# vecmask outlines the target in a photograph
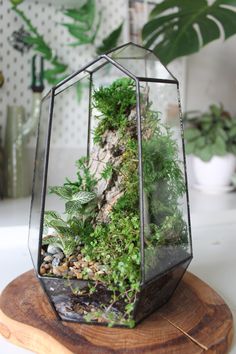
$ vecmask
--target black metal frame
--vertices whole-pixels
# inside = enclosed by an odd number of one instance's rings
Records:
[[[110,63],[127,76],[134,80],[136,85],[136,95],[137,99],[136,103],[137,121],[138,148],[139,160],[138,170],[139,178],[140,215],[140,240],[141,262],[141,289],[155,281],[166,273],[171,272],[172,269],[188,261],[191,261],[193,252],[192,247],[190,212],[187,175],[184,138],[182,114],[180,105],[179,92],[179,81],[166,69],[173,79],[163,79],[144,77],[138,77],[133,74],[114,59],[109,56],[110,53],[131,45],[144,49],[144,48],[131,42],[122,45],[107,53],[100,56],[83,67],[65,79],[55,86],[47,93],[43,99],[44,101],[49,95],[51,96],[46,143],[44,166],[43,185],[41,195],[41,209],[39,235],[38,253],[37,268],[36,272],[44,289],[45,289],[42,279],[49,279],[49,277],[42,277],[39,273],[40,265],[40,252],[42,244],[43,222],[45,205],[48,167],[50,146],[52,123],[53,117],[54,99],[56,95],[64,91],[64,88],[57,93],[57,90],[83,72],[87,72],[89,75],[89,112],[88,121],[87,152],[89,154],[91,121],[91,94],[92,90],[93,74],[102,67]],[[145,265],[144,252],[144,211],[143,182],[142,159],[142,140],[141,123],[140,100],[140,82],[147,82],[171,84],[177,85],[178,97],[180,116],[180,125],[183,154],[184,171],[186,187],[186,194],[188,221],[189,243],[190,254],[184,259],[170,268],[168,270],[158,274],[153,278],[145,282],[145,274],[144,269]],[[96,68],[92,72],[87,69],[102,60],[105,59],[104,63]],[[34,193],[32,193],[31,212],[32,213],[34,198]],[[36,155],[37,157],[38,143],[37,141]],[[151,50],[146,49],[150,53],[154,54]],[[65,89],[69,88],[71,85],[65,87]],[[75,80],[72,85],[74,85],[77,81]],[[48,295],[48,297],[51,303],[52,302]],[[40,130],[40,122],[38,128]],[[56,275],[53,279],[57,279]],[[52,303],[54,310],[56,311]]]

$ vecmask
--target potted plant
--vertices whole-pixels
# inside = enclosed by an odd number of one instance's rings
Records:
[[[197,111],[186,113],[184,118],[185,122],[186,153],[193,155],[192,161],[193,169],[197,184],[195,186],[203,190],[215,192],[232,190],[231,181],[236,165],[236,119],[231,116],[229,112],[225,111],[223,105],[210,105],[208,112],[202,113]]]

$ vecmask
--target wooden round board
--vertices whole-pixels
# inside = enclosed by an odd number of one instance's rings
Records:
[[[218,294],[193,274],[187,272],[170,301],[164,306],[146,319],[134,329],[112,328],[106,327],[58,321],[33,271],[29,271],[18,277],[7,286],[0,297],[0,333],[11,342],[37,353],[58,354],[104,354],[117,353],[121,354],[132,353],[185,354],[206,353],[226,353],[230,346],[233,334],[233,326],[232,315],[229,308]]]

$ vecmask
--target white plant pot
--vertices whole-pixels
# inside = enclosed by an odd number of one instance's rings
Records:
[[[222,192],[226,192],[232,190],[232,186],[230,186],[232,177],[235,171],[236,167],[236,157],[232,154],[228,154],[222,157],[218,156],[214,156],[210,161],[206,162],[202,161],[199,157],[193,156],[192,162],[193,170],[196,181],[195,187],[202,190],[215,193]]]

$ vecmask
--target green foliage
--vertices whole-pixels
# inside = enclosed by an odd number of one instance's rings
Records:
[[[70,45],[74,47],[76,46],[89,44],[94,46],[94,52],[101,54],[112,49],[116,46],[122,31],[122,24],[116,29],[111,32],[107,37],[103,39],[102,44],[96,48],[94,42],[97,36],[100,27],[102,16],[101,12],[96,11],[96,0],[87,0],[84,5],[78,8],[69,8],[64,11],[64,15],[72,21],[68,23],[62,23],[63,26],[67,28],[70,35],[76,39],[76,41]],[[18,6],[25,0],[11,0],[12,9],[23,21],[27,27],[27,29],[30,33],[30,36],[24,38],[24,41],[28,44],[32,45],[33,50],[41,55],[50,65],[49,69],[44,70],[44,77],[50,85],[55,85],[64,79],[68,74],[68,65],[60,61],[44,38],[23,11]],[[81,99],[81,93],[84,85],[78,83],[76,86],[76,90],[78,99]]]
[[[119,39],[122,32],[123,27],[123,23],[120,25],[105,38],[103,39],[102,43],[98,48],[97,46],[96,53],[99,55],[109,52],[112,49],[116,47]]]
[[[39,34],[37,29],[30,20],[20,8],[19,10],[19,1],[16,5],[16,2],[12,8],[12,9],[23,21],[26,24],[27,28],[31,35],[23,39],[27,44],[31,44],[36,52],[42,55],[43,58],[50,63],[52,69],[45,70],[43,76],[47,80],[49,84],[54,85],[65,78],[66,74],[65,74],[68,66],[65,64],[59,61],[57,57],[53,55],[53,51],[46,42],[43,36]]]
[[[12,4],[12,5],[16,6],[22,3],[24,0],[10,0]]]
[[[73,9],[68,9],[64,11],[64,15],[68,17],[74,21],[71,23],[62,23],[63,26],[67,28],[69,32],[77,41],[69,45],[74,46],[89,44],[93,44],[100,26],[101,20],[101,14],[99,12],[97,24],[96,21],[96,5],[95,0],[88,0],[85,4],[79,8]]]
[[[82,158],[76,162],[78,169],[77,176],[77,180],[73,182],[67,179],[63,186],[55,186],[49,188],[49,192],[58,196],[65,201],[65,213],[66,221],[60,215],[60,214],[54,211],[46,211],[44,215],[44,228],[52,228],[56,234],[52,237],[43,239],[43,244],[50,243],[61,248],[67,257],[74,252],[80,241],[81,235],[86,235],[91,232],[92,228],[91,223],[94,213],[97,207],[97,202],[95,189],[97,182],[90,172],[88,162],[86,158]]]
[[[213,4],[209,5],[207,0],[199,0],[195,1],[183,0],[165,0],[155,6],[151,13],[150,18],[143,28],[142,32],[142,36],[146,47],[153,49],[163,63],[167,64],[179,57],[197,52],[200,48],[216,39],[220,38],[223,29],[225,40],[236,33],[236,15],[234,10],[227,6],[236,7],[236,0],[216,0]]]
[[[54,211],[46,211],[44,215],[44,228],[51,228],[57,233],[52,236],[48,236],[41,241],[43,245],[53,244],[54,246],[58,247],[63,251],[66,256],[70,256],[74,251],[78,245],[78,240],[79,242],[78,236],[77,229],[73,227],[73,221],[71,220],[65,221],[61,218],[59,214]]]
[[[197,156],[204,161],[209,161],[214,155],[223,156],[229,153],[236,154],[236,118],[233,118],[228,112],[224,110],[223,106],[211,105],[208,112],[203,113],[197,112],[190,112],[186,114],[184,118],[186,123],[185,133],[186,145],[186,153]]]
[[[136,93],[133,80],[124,78],[115,81],[108,87],[101,87],[93,93],[93,107],[97,109],[102,115],[96,118],[100,121],[94,132],[94,143],[99,143],[104,132],[108,130],[118,130],[125,129],[129,123],[127,117],[136,104]]]
[[[105,180],[109,180],[112,176],[113,171],[113,167],[111,163],[107,163],[103,170],[101,174],[101,177]]]
[[[140,254],[139,250],[140,242],[139,236],[140,230],[139,219],[139,215],[129,213],[128,217],[123,212],[113,212],[110,216],[110,222],[106,224],[97,225],[93,232],[89,237],[83,238],[84,247],[82,251],[84,255],[88,255],[92,259],[99,261],[106,266],[109,270],[108,274],[101,275],[99,280],[106,284],[110,290],[114,292],[113,300],[116,301],[120,298],[123,298],[128,303],[132,302],[136,293],[139,289],[140,279]]]

